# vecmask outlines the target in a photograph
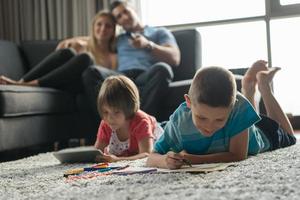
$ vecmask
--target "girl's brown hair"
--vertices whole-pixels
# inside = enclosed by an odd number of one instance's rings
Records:
[[[127,119],[134,117],[135,113],[139,110],[140,104],[139,92],[134,82],[125,76],[121,75],[117,75],[115,76],[111,76],[105,79],[101,87],[97,100],[97,105],[100,116],[102,116],[103,112],[103,105],[106,105],[111,108],[123,111]]]

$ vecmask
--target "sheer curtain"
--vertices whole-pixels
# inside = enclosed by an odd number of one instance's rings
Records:
[[[25,40],[39,40],[60,39],[74,36],[85,35],[89,34],[90,22],[96,12],[102,9],[107,9],[111,0],[0,0],[0,39],[3,39],[18,42]]]

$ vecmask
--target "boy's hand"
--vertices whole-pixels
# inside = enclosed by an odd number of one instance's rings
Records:
[[[165,155],[165,159],[166,165],[169,169],[177,169],[181,168],[181,167],[183,164],[183,159],[184,159],[182,155],[180,153],[176,153],[171,151],[169,152]]]
[[[192,167],[192,165],[191,161],[187,158],[189,154],[184,150],[183,150],[179,153],[183,158],[183,163],[189,166],[190,167]]]

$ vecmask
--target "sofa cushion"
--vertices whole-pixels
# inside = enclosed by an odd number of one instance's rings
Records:
[[[57,40],[30,40],[26,41],[22,41],[21,45],[20,43],[20,48],[24,55],[27,66],[31,69],[32,68],[40,62],[47,56],[52,52],[53,52],[58,44],[59,41]]]
[[[9,117],[29,115],[44,114],[63,113],[67,113],[74,112],[75,108],[75,98],[67,93],[55,89],[38,87],[17,86],[11,85],[0,85],[0,117]]]
[[[27,69],[26,68],[21,54],[19,50],[19,48],[15,43],[7,41],[0,40],[0,75],[4,75],[16,80],[20,79]]]

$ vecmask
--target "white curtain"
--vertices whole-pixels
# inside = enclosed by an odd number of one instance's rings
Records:
[[[87,35],[89,33],[90,21],[99,9],[108,9],[110,1],[108,0],[0,0],[0,39],[3,39],[18,42],[25,40],[38,40],[61,39],[68,37],[83,35]]]

